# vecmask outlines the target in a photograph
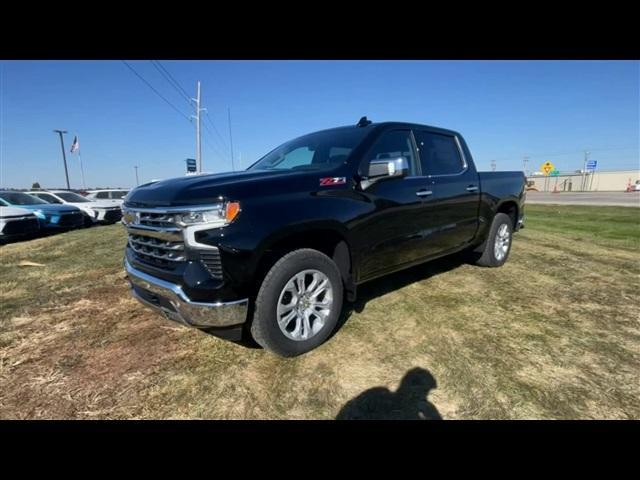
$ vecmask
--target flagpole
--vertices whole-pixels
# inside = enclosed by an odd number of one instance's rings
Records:
[[[81,158],[80,148],[78,151],[78,155],[80,163],[82,179],[83,187],[86,191],[86,186],[84,173],[83,166]]]
[[[78,145],[78,156],[80,164],[82,178],[82,182],[83,188],[84,189],[86,190],[86,186],[84,173],[83,166],[81,158],[81,153],[80,148]],[[77,134],[76,136],[78,144],[79,145],[79,137]]]

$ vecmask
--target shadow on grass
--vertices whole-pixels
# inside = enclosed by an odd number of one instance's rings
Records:
[[[464,253],[458,253],[429,262],[412,267],[371,281],[358,286],[357,298],[355,302],[348,302],[345,300],[342,312],[335,329],[330,338],[337,333],[348,320],[354,311],[360,313],[364,311],[368,302],[376,298],[403,288],[409,285],[438,275],[455,269],[469,262],[470,256]]]
[[[345,299],[341,313],[336,326],[326,341],[330,341],[346,323],[353,312],[361,313],[365,308],[368,301],[402,288],[416,282],[428,279],[439,274],[452,270],[468,262],[470,258],[469,254],[458,253],[409,268],[368,282],[358,287],[357,301],[349,302]],[[231,340],[236,344],[253,349],[262,349],[250,336],[247,323],[244,328],[242,338],[238,340]],[[250,302],[248,318],[252,318],[254,305]]]
[[[419,366],[408,371],[403,378],[397,390],[393,392],[384,387],[377,387],[367,390],[346,403],[337,415],[336,420],[443,420],[437,409],[427,398],[430,391],[436,388],[436,382],[431,373]]]

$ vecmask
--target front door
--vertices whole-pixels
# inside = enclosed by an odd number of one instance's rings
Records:
[[[358,282],[396,269],[401,266],[418,260],[422,254],[422,231],[427,228],[429,219],[424,215],[422,195],[428,191],[428,180],[417,176],[418,170],[417,159],[411,131],[399,129],[384,132],[365,157],[365,169],[370,161],[387,159],[406,158],[410,167],[410,173],[407,177],[385,179],[374,183],[362,192],[374,206],[373,211],[359,222],[354,229],[358,244],[363,245]]]

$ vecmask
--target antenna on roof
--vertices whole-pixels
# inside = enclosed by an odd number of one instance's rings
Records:
[[[370,120],[368,120],[366,116],[364,116],[358,121],[357,126],[358,127],[364,127],[372,123]]]

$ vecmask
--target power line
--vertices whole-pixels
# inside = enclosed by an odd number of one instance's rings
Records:
[[[157,60],[152,60],[151,62],[156,68],[178,92],[180,94],[192,105],[192,100],[187,92],[163,65]],[[210,129],[209,132],[212,136],[212,141],[214,138],[212,133],[215,132],[224,150],[229,151],[229,148],[224,139],[215,125],[207,110],[204,110],[206,118],[213,129],[213,132]],[[206,124],[204,128],[208,128]],[[228,155],[228,153],[224,155]]]
[[[157,95],[166,103],[183,117],[190,122],[190,118],[186,115],[176,107],[159,92],[145,79],[130,65],[126,61],[122,60],[123,63],[139,78]]]
[[[209,121],[212,127],[218,136],[218,137],[222,143],[222,144],[227,151],[230,151],[229,148],[224,139],[216,127],[212,120],[207,111],[206,113],[205,111],[205,116]]]
[[[191,99],[177,82],[159,62],[154,60],[149,60],[156,69],[178,93],[180,95],[185,99],[190,106],[192,106]]]
[[[210,143],[207,137],[203,136],[206,145],[209,146],[216,155],[223,159],[227,157],[227,155],[221,152],[214,144]]]
[[[190,102],[190,96],[187,92],[180,84],[158,60],[154,60],[155,64],[162,69],[167,76],[172,80],[175,85],[181,92],[184,97]]]
[[[204,128],[205,126],[205,131],[210,135],[212,140],[218,140],[214,136],[212,130],[208,127],[206,123],[203,124]],[[225,144],[224,148],[221,148],[222,156],[223,156],[228,158],[230,156]],[[219,148],[220,148],[219,142],[218,144],[215,145]],[[205,112],[206,114],[206,109]]]

